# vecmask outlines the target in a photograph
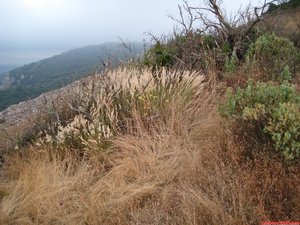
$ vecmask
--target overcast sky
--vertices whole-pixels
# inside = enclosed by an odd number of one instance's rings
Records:
[[[149,32],[159,35],[163,33],[169,33],[172,29],[173,21],[169,19],[167,15],[177,15],[178,10],[177,5],[182,3],[182,0],[0,0],[0,64],[12,58],[17,54],[26,58],[26,53],[33,55],[37,52],[48,54],[86,45],[97,44],[112,41],[118,41],[118,36],[125,40],[137,41],[141,41],[146,38],[145,33]],[[246,6],[250,1],[252,5],[258,4],[259,0],[224,0],[223,7],[232,12],[238,9],[242,3]],[[191,5],[196,6],[207,0],[188,0]]]

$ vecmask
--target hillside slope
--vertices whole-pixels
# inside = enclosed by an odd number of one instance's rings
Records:
[[[64,105],[64,102],[73,97],[78,93],[79,89],[83,87],[83,83],[89,81],[95,77],[101,77],[103,74],[98,74],[93,76],[92,76],[78,80],[59,89],[54,90],[44,93],[37,97],[27,101],[21,102],[17,104],[12,105],[8,107],[4,110],[0,112],[0,131],[2,131],[0,137],[0,155],[7,147],[12,147],[13,143],[11,141],[16,140],[21,137],[25,135],[32,129],[33,124],[36,124],[40,117],[44,117],[46,115],[52,115],[54,108],[59,108]],[[10,142],[5,138],[10,137]]]
[[[259,224],[263,221],[279,221],[284,219],[295,221],[299,218],[300,202],[299,190],[295,188],[299,183],[299,164],[288,167],[280,160],[258,147],[249,154],[244,140],[238,140],[232,131],[218,115],[216,88],[214,82],[209,83],[202,74],[188,71],[182,73],[162,71],[159,78],[147,70],[118,69],[88,80],[78,90],[81,100],[76,103],[78,113],[72,118],[68,118],[65,124],[61,116],[50,124],[46,132],[34,143],[16,154],[6,156],[4,165],[5,171],[0,178],[0,224],[29,225],[76,224],[88,225],[107,224],[127,225],[132,224],[182,225],[210,224],[238,225]],[[71,102],[75,96],[71,95]]]
[[[199,43],[208,36],[190,35],[185,43],[181,39],[175,39],[174,45],[183,46],[182,67],[167,63],[175,53],[168,48],[169,43],[155,45],[149,52],[150,60],[140,61],[105,70],[59,89],[42,95],[36,99],[10,106],[0,113],[0,160],[0,224],[17,225],[51,225],[55,224],[74,225],[96,225],[100,224],[119,225],[221,225],[255,225],[271,223],[266,221],[289,221],[295,225],[300,221],[300,95],[299,87],[300,79],[296,72],[300,63],[297,59],[299,51],[290,40],[276,36],[270,23],[270,30],[251,42],[244,61],[238,62],[236,58],[224,54],[222,45],[210,46]],[[202,67],[208,71],[192,69],[193,60],[183,58],[194,54],[198,64],[205,57],[207,64]],[[214,55],[220,52],[221,61]],[[295,74],[288,69],[295,67]],[[265,15],[265,22],[270,15]]]
[[[120,61],[123,61],[142,53],[143,49],[143,45],[140,43],[134,43],[133,53],[118,43],[106,43],[106,44],[83,47],[76,49],[33,63],[12,70],[0,78],[0,111],[4,109],[8,106],[22,101],[31,99],[45,92],[62,87],[97,70],[101,71],[104,67],[103,62],[110,60],[111,62],[111,66],[117,65]]]
[[[261,31],[274,32],[276,35],[287,38],[294,42],[295,46],[299,47],[300,49],[300,6],[294,6],[296,7],[285,8],[287,9],[282,9],[279,7],[278,9],[266,14],[263,19],[258,28],[263,30]]]

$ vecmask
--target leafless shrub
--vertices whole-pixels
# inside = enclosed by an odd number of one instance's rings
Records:
[[[242,60],[249,44],[256,38],[255,29],[258,23],[264,19],[264,15],[271,3],[276,1],[269,1],[265,0],[260,7],[252,7],[249,5],[244,9],[240,9],[235,15],[228,17],[226,13],[222,8],[222,1],[214,0],[210,0],[205,4],[198,6],[191,6],[187,0],[184,0],[182,5],[178,5],[179,13],[179,17],[171,16],[169,17],[178,24],[174,29],[173,36],[173,41],[169,41],[168,44],[175,52],[172,56],[177,67],[185,67],[207,71],[212,69],[217,70],[221,69],[227,59],[233,56],[237,61]]]

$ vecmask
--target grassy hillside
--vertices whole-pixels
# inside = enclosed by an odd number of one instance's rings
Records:
[[[0,224],[165,224],[217,224],[239,225],[258,224],[262,221],[287,219],[292,220],[299,219],[299,204],[300,194],[297,186],[300,180],[300,169],[299,164],[288,165],[265,145],[254,142],[237,136],[238,129],[231,126],[219,116],[217,108],[218,97],[217,92],[223,86],[216,86],[213,80],[207,81],[204,76],[198,73],[186,71],[182,73],[162,71],[159,78],[155,77],[151,71],[120,69],[108,73],[102,79],[94,78],[82,87],[75,106],[82,111],[68,118],[66,124],[61,113],[59,119],[49,123],[49,129],[28,148],[6,157],[4,181],[0,187],[2,199],[0,205]]]
[[[48,91],[62,87],[82,77],[89,75],[96,70],[101,71],[103,68],[103,62],[111,59],[111,66],[117,65],[120,61],[124,61],[143,52],[143,45],[139,43],[136,43],[132,53],[130,52],[118,43],[108,43],[106,44],[91,46],[75,49],[31,64],[20,67],[10,71],[0,79],[0,98],[0,110],[4,110],[7,106],[36,97],[41,94]]]
[[[283,10],[278,6],[279,8],[265,15],[264,20],[260,23],[259,27],[265,32],[274,32],[279,36],[281,36],[289,39],[294,42],[294,43],[300,50],[300,6],[300,1],[297,1],[299,5],[298,5],[294,7],[287,7],[287,8]]]
[[[275,29],[262,31],[257,25],[251,32],[246,32],[249,24],[236,28],[236,23],[230,23],[221,16],[227,27],[213,23],[210,34],[183,30],[166,41],[157,40],[153,47],[136,63],[127,64],[106,71],[100,76],[92,76],[81,82],[60,101],[53,101],[47,106],[42,106],[33,121],[26,120],[24,127],[18,123],[9,126],[3,113],[0,122],[0,146],[7,146],[2,152],[3,163],[0,172],[0,224],[17,225],[59,224],[68,225],[93,225],[104,224],[123,225],[140,224],[173,225],[259,225],[267,221],[300,221],[300,75],[300,51],[291,39],[274,34]],[[221,10],[217,6],[209,8],[220,14]],[[7,113],[13,115],[14,111]]]

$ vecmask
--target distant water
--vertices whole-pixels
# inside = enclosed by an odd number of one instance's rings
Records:
[[[23,65],[38,61],[45,58],[48,58],[61,53],[63,51],[45,51],[19,52],[16,51],[12,52],[0,52],[0,75],[6,72],[10,71],[10,70]]]

